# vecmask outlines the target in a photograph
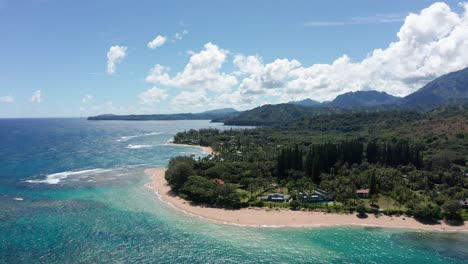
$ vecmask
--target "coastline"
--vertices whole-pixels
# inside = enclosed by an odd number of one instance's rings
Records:
[[[354,214],[338,214],[318,212],[293,211],[289,210],[271,210],[260,208],[245,208],[237,210],[229,210],[218,208],[205,207],[192,205],[187,201],[173,194],[164,177],[166,168],[155,168],[144,171],[150,175],[152,182],[145,185],[157,193],[160,199],[178,210],[190,215],[225,224],[253,227],[320,227],[343,226],[358,226],[414,229],[416,230],[458,232],[456,231],[468,232],[468,228],[467,224],[459,226],[450,226],[443,222],[436,224],[423,224],[410,217],[402,216],[398,217],[384,216],[375,217],[374,215],[370,215],[366,218],[359,218]]]
[[[212,155],[216,153],[215,152],[212,147],[206,146],[193,145],[185,144],[181,144],[170,142],[165,144],[168,145],[174,146],[187,147],[194,147],[201,148],[204,153],[208,155]]]

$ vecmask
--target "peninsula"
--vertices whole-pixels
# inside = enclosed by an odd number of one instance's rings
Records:
[[[190,157],[175,157],[170,160],[167,170],[151,171],[154,181],[151,186],[161,194],[164,200],[187,212],[217,221],[246,225],[312,226],[321,225],[370,225],[417,228],[435,230],[467,230],[464,220],[468,220],[468,148],[468,105],[453,99],[453,103],[429,111],[395,110],[315,112],[294,104],[269,105],[243,112],[227,121],[236,124],[265,124],[259,128],[222,130],[212,129],[190,130],[178,133],[174,137],[174,143],[210,147],[208,157],[195,160]],[[468,82],[468,70],[459,71],[452,79],[452,74],[440,77],[416,93],[430,93],[431,89],[457,90],[452,86]],[[353,103],[357,101],[363,93],[352,94]]]

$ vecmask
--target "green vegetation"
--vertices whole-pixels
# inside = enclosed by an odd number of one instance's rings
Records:
[[[453,201],[448,201],[444,203],[442,207],[443,213],[444,218],[450,220],[461,220],[462,218],[462,214],[461,216],[462,210],[460,203],[457,201],[455,201],[451,200]]]
[[[360,217],[364,217],[366,215],[367,211],[367,209],[363,202],[360,202],[356,207],[356,211]]]
[[[194,169],[195,164],[199,165],[201,163],[196,163],[192,158],[179,156],[170,160],[168,168],[165,175],[166,179],[170,185],[172,190],[191,201],[220,207],[231,208],[240,208],[240,195],[236,192],[236,188],[231,184],[221,184],[210,181],[207,177],[196,176],[196,172]]]
[[[170,160],[169,164],[168,169],[165,175],[165,178],[171,186],[172,190],[177,191],[182,187],[191,175],[193,175],[193,167],[194,162],[192,158],[188,157],[177,157]]]
[[[289,205],[292,211],[293,210],[297,210],[299,209],[301,205],[299,201],[295,200],[294,200],[290,202]]]
[[[181,158],[171,159],[167,179],[181,179],[183,183],[173,180],[174,190],[193,201],[222,207],[263,206],[270,208],[285,208],[346,213],[357,211],[361,213],[410,214],[424,221],[432,221],[444,218],[449,220],[466,219],[467,212],[455,204],[461,199],[468,197],[468,113],[466,106],[450,107],[427,113],[388,111],[351,113],[303,114],[294,119],[289,111],[286,117],[280,118],[269,126],[252,129],[234,129],[222,131],[213,129],[191,130],[175,135],[175,142],[214,147],[217,155],[192,161],[191,170],[178,168],[177,162],[191,163]],[[334,193],[334,203],[304,202],[299,199],[299,193],[311,193],[317,188]],[[271,193],[291,194],[292,202],[278,203],[260,201],[260,197]],[[356,189],[369,189],[369,199],[357,198]],[[220,178],[225,184],[210,181]],[[185,174],[180,172],[191,171],[189,177]]]

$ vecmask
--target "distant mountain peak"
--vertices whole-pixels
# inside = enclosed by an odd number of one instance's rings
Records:
[[[332,101],[327,104],[329,106],[345,108],[371,107],[378,106],[386,105],[390,105],[395,103],[402,98],[394,96],[387,93],[374,90],[368,90],[366,91],[359,91],[349,92],[342,94],[338,96]]]
[[[238,111],[236,109],[232,108],[220,108],[222,109],[218,109],[210,110],[202,112],[202,114],[222,114],[237,113]]]
[[[304,99],[299,101],[291,101],[287,103],[289,104],[298,105],[302,106],[307,107],[319,106],[321,103],[317,101],[313,100],[309,98]]]
[[[441,105],[461,103],[468,100],[468,67],[461,70],[453,72],[440,76],[427,84],[417,91],[407,96],[402,99],[401,105],[411,108],[417,108],[425,110],[429,110]]]

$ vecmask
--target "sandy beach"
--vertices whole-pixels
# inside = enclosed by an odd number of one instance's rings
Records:
[[[171,143],[173,142],[169,143],[166,144],[168,145],[176,146],[187,147],[197,147],[202,149],[205,154],[210,155],[216,154],[216,152],[212,149],[214,148],[203,146],[194,145],[184,144]]]
[[[451,226],[444,223],[436,224],[432,225],[428,224],[423,224],[410,217],[403,216],[397,217],[383,216],[377,217],[370,215],[366,218],[362,219],[353,214],[330,214],[319,212],[311,212],[284,210],[271,210],[260,208],[246,208],[238,210],[229,210],[190,205],[190,202],[172,194],[170,188],[164,178],[165,168],[156,168],[145,171],[151,175],[152,181],[148,186],[158,193],[161,199],[171,205],[175,208],[193,216],[198,216],[210,220],[228,224],[258,227],[266,227],[270,226],[279,227],[310,227],[333,226],[370,226],[381,227],[404,228],[437,231],[468,231],[468,227],[466,224],[459,226]]]

